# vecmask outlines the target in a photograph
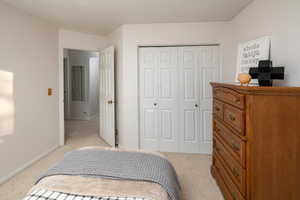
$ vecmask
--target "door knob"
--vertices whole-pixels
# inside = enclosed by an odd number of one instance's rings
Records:
[[[198,104],[195,104],[195,107],[198,107]]]
[[[107,104],[108,103],[109,104],[113,104],[113,101],[112,100],[108,100]]]
[[[157,103],[154,103],[154,106],[157,106]]]

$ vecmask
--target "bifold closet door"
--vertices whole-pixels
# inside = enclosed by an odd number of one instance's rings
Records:
[[[179,111],[180,119],[180,152],[199,153],[212,153],[212,91],[209,83],[212,81],[217,81],[220,79],[219,58],[219,46],[196,46],[194,47],[179,47],[179,70],[180,78],[179,76],[180,84],[180,107]]]
[[[219,80],[219,46],[191,46],[189,47],[147,47],[139,49],[140,91],[140,146],[142,149],[177,152],[200,153],[211,153],[212,149],[212,131],[211,127],[212,121],[212,94],[209,82]]]
[[[140,138],[141,148],[146,149],[153,150],[177,152],[179,144],[178,137],[178,130],[179,126],[178,119],[179,93],[178,89],[179,85],[178,76],[178,49],[173,47],[160,47],[156,48],[148,47],[139,49],[140,59],[139,58],[140,66],[140,132],[141,140]]]

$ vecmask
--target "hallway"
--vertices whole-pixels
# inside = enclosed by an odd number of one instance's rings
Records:
[[[84,141],[91,146],[92,146],[94,142],[94,145],[99,145],[103,146],[102,144],[106,142],[99,138],[99,120],[100,119],[96,118],[92,120],[65,120],[65,142],[67,145],[72,144],[73,146],[74,142],[85,140],[88,140]],[[100,140],[101,144],[99,144]]]

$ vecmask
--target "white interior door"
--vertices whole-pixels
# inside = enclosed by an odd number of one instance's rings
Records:
[[[177,152],[200,153],[211,153],[212,149],[212,94],[209,82],[219,80],[219,46],[192,46],[190,47],[153,47],[140,48],[140,57],[139,61],[140,67],[140,146],[144,149]]]
[[[100,64],[99,70],[100,74],[100,82],[99,80],[100,86],[99,97],[100,101],[99,105],[100,111],[99,110],[100,130],[100,137],[104,139],[107,143],[114,147],[115,145],[115,89],[114,84],[115,86],[114,73],[114,47],[112,46],[100,52],[100,60],[99,64]]]
[[[140,57],[139,61],[140,67],[140,97],[141,95],[140,102],[140,133],[141,137],[140,144],[141,148],[151,150],[159,150],[158,123],[157,96],[158,91],[156,85],[157,87],[157,79],[158,81],[157,72],[157,53],[155,48],[140,48],[139,51]]]
[[[178,67],[178,60],[177,62],[178,54],[177,49],[172,47],[162,47],[158,48],[154,47],[146,47],[144,48],[140,48],[140,86],[140,91],[141,95],[140,104],[141,147],[148,150],[171,151],[177,151],[178,145],[178,83],[178,75],[177,71]]]
[[[200,133],[199,152],[211,154],[212,152],[212,137],[213,133],[212,126],[212,101],[213,103],[212,89],[209,82],[215,82],[221,80],[220,73],[220,50],[219,46],[204,46],[200,47],[199,46],[198,55],[199,77],[200,103],[199,107],[200,111],[201,126],[199,132]]]
[[[180,65],[180,89],[181,93],[180,98],[180,115],[181,127],[180,150],[181,152],[202,153],[212,153],[212,91],[209,83],[212,81],[216,81],[220,80],[219,46],[199,46],[197,47],[181,47],[179,51]]]
[[[180,87],[179,89],[181,94],[180,97],[180,127],[180,144],[179,146],[180,152],[199,152],[199,148],[200,136],[199,131],[201,126],[200,122],[199,101],[200,90],[199,89],[199,71],[197,49],[199,47],[180,47],[179,49],[180,55],[179,59],[180,65],[179,74],[180,72]]]
[[[179,93],[178,86],[179,88],[178,73],[178,49],[173,47],[162,47],[156,49],[157,55],[157,85],[157,99],[158,121],[159,151],[168,152],[178,152],[178,133],[179,123],[178,118],[179,97]]]

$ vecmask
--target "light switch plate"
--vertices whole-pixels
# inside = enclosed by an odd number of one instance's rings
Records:
[[[48,88],[48,96],[52,96],[52,88]]]

